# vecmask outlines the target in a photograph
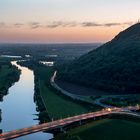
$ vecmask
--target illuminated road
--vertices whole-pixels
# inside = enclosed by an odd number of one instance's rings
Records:
[[[140,114],[138,114],[128,111],[129,108],[108,108],[97,112],[93,112],[85,114],[83,114],[75,116],[62,119],[46,123],[32,126],[30,127],[25,128],[12,131],[3,133],[0,136],[0,140],[6,140],[11,139],[25,135],[27,135],[33,133],[34,133],[45,130],[47,131],[62,127],[75,122],[79,122],[85,120],[94,118],[99,117],[100,117],[111,114],[120,114],[124,115],[122,114],[130,115],[138,117],[140,117]]]

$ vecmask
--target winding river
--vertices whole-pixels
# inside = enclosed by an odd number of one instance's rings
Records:
[[[0,102],[0,108],[2,111],[2,120],[0,124],[0,129],[4,130],[2,131],[4,132],[26,127],[34,125],[40,123],[38,122],[36,114],[38,114],[38,112],[36,110],[36,106],[33,99],[34,95],[34,75],[33,71],[25,67],[23,67],[17,64],[16,61],[13,61],[12,64],[18,67],[21,71],[21,73],[19,81],[15,83],[12,87],[9,88],[8,92],[9,92],[7,96],[5,96],[3,102]],[[40,132],[38,133],[37,133],[25,136],[18,138],[15,139],[18,140],[41,140],[48,140],[54,137],[53,136],[52,134],[51,134]]]

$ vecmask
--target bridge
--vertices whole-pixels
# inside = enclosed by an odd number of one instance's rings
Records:
[[[124,115],[122,114],[131,115],[136,117],[140,117],[140,114],[136,114],[136,113],[129,111],[132,109],[137,109],[134,107],[135,108],[130,107],[132,108],[119,108],[113,107],[115,108],[110,108],[104,109],[100,111],[94,112],[78,115],[71,117],[66,118],[54,121],[41,124],[40,124],[25,128],[12,131],[8,132],[3,132],[5,133],[0,134],[0,140],[7,140],[19,137],[30,134],[35,133],[41,131],[47,131],[59,128],[63,128],[63,127],[71,124],[77,122],[80,124],[81,122],[85,120],[92,119],[99,117],[102,117],[108,115],[115,114],[119,114]]]

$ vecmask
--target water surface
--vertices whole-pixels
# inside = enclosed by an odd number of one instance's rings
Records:
[[[3,102],[0,102],[0,107],[2,111],[2,120],[0,124],[0,129],[4,130],[2,131],[4,132],[22,128],[34,125],[39,123],[39,121],[34,119],[37,119],[37,116],[34,114],[38,114],[37,110],[36,112],[36,105],[35,105],[33,97],[34,97],[34,74],[32,70],[30,70],[27,68],[19,66],[14,60],[12,63],[12,64],[17,66],[21,71],[21,73],[19,81],[15,83],[12,87],[10,87],[8,91],[8,95],[4,97],[4,98]],[[15,139],[19,140],[42,140],[50,140],[48,139],[52,138],[52,134],[48,134],[41,132],[33,134],[26,136],[25,136],[18,138]]]

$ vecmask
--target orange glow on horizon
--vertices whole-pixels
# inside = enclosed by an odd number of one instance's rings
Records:
[[[64,27],[51,29],[47,28],[40,28],[36,29],[24,28],[15,28],[3,29],[5,30],[0,29],[1,34],[0,35],[0,40],[9,40],[9,42],[40,42],[44,43],[48,42],[53,43],[62,42],[66,43],[75,42],[105,42],[110,40],[122,30],[124,30],[124,27],[116,26],[118,27],[93,27],[95,28],[89,27],[73,27],[67,28],[69,27],[62,28]]]

